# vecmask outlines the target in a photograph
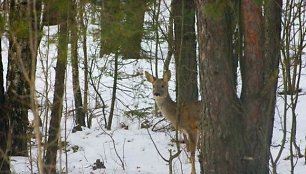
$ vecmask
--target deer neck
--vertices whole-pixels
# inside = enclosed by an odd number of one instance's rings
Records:
[[[157,105],[159,109],[166,118],[171,121],[171,122],[175,120],[176,116],[176,102],[175,102],[171,99],[169,95],[167,97],[163,98],[156,98],[155,100]]]

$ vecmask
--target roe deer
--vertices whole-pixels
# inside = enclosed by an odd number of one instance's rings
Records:
[[[162,79],[158,79],[149,73],[145,71],[145,76],[148,81],[153,84],[153,95],[157,105],[159,109],[162,113],[172,124],[176,129],[183,131],[188,136],[186,142],[187,148],[190,152],[190,157],[192,168],[191,174],[196,174],[195,165],[195,154],[198,137],[199,127],[200,129],[201,111],[201,101],[189,102],[184,104],[180,106],[180,110],[177,114],[177,103],[170,98],[168,91],[168,82],[171,78],[171,74],[169,70],[164,72]],[[177,119],[179,113],[180,120]]]

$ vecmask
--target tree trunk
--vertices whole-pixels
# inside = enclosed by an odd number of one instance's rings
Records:
[[[4,111],[6,110],[5,105],[5,99],[4,86],[3,67],[2,58],[2,54],[0,54],[0,101],[0,148],[0,173],[6,174],[10,174],[10,160],[9,155],[10,157],[9,150],[10,143],[9,139],[8,134],[9,136],[9,119],[7,113]],[[0,52],[2,52],[1,41],[0,39]]]
[[[264,23],[262,15],[262,6],[254,1],[250,0],[243,0],[241,4],[243,36],[244,36],[243,51],[243,56],[240,60],[242,81],[242,88],[241,97],[236,94],[235,76],[233,74],[235,67],[232,58],[232,52],[233,34],[230,29],[234,18],[233,12],[241,9],[235,9],[225,2],[214,3],[216,1],[198,0],[197,3],[198,21],[199,27],[201,83],[204,102],[203,106],[204,110],[202,138],[202,147],[201,147],[203,163],[202,162],[203,173],[269,173],[268,167],[269,161],[269,149],[271,141],[272,120],[274,116],[275,98],[277,79],[277,70],[278,56],[265,57],[264,30]],[[275,27],[278,31],[272,34],[274,38],[279,38],[279,28]],[[272,44],[273,50],[277,52],[279,48],[278,44]],[[271,39],[273,37],[267,36],[266,40]],[[275,16],[279,21],[281,16]],[[269,62],[271,62],[270,66],[265,65]]]
[[[196,47],[195,24],[195,6],[194,1],[184,0],[173,0],[173,7],[174,31],[175,39],[174,37],[175,45],[175,49],[174,54],[176,65],[177,101],[184,102],[193,101],[198,99],[197,73],[197,66]]]
[[[117,90],[118,73],[118,61],[119,55],[117,52],[114,57],[115,57],[114,62],[114,77],[112,91],[112,97],[110,111],[108,121],[106,128],[109,130],[111,130],[112,123],[114,115],[115,107],[116,98]]]
[[[242,111],[239,105],[239,100],[235,92],[235,81],[232,75],[233,71],[233,66],[231,58],[231,39],[230,24],[226,16],[231,14],[225,9],[218,11],[218,17],[208,16],[217,14],[206,14],[203,9],[211,3],[204,1],[198,1],[197,7],[198,11],[199,36],[200,48],[200,72],[202,92],[204,106],[205,116],[203,117],[202,146],[203,173],[244,173],[245,170],[242,164],[242,160],[245,149],[244,148],[243,133],[242,116]]]
[[[58,141],[60,141],[60,123],[62,115],[63,101],[64,92],[65,84],[65,78],[67,62],[67,51],[68,41],[67,22],[62,22],[59,27],[58,50],[58,58],[56,66],[54,92],[53,100],[53,104],[51,112],[50,126],[49,127],[47,147],[45,159],[45,174],[51,174],[56,173],[56,162],[58,146]]]
[[[81,126],[85,126],[85,114],[83,109],[82,98],[79,80],[79,73],[78,46],[78,32],[77,34],[78,29],[78,25],[76,20],[77,16],[77,6],[76,2],[73,2],[72,7],[72,14],[70,28],[69,26],[71,33],[71,56],[72,72],[73,90],[74,98],[75,104],[74,102],[75,108],[76,117],[75,124]]]
[[[80,20],[83,22],[81,22],[82,40],[82,48],[84,56],[84,62],[83,60],[84,68],[84,91],[83,98],[84,96],[83,112],[84,112],[87,119],[87,127],[90,128],[91,126],[92,121],[92,117],[89,116],[88,111],[88,100],[89,82],[89,77],[88,79],[89,71],[88,61],[87,48],[87,24],[85,18],[84,20],[85,12],[85,6],[81,1],[81,9]]]
[[[29,103],[28,97],[29,93],[29,86],[28,82],[25,78],[29,78],[29,71],[31,64],[31,53],[29,47],[28,40],[29,36],[27,34],[29,27],[25,22],[27,13],[25,9],[18,10],[18,5],[14,1],[10,1],[10,10],[9,14],[10,20],[9,54],[8,54],[7,91],[7,99],[8,113],[10,120],[10,129],[12,137],[11,151],[12,155],[16,155],[27,156],[27,130],[29,122],[28,121],[28,110],[29,106],[26,105]],[[26,28],[23,30],[17,30],[22,27]]]
[[[280,47],[281,37],[281,18],[280,18],[282,11],[282,0],[267,0],[265,3],[265,40],[265,63],[264,63],[266,71],[265,74],[265,81],[273,80],[277,80],[278,70],[280,57],[280,53],[281,45]],[[265,109],[267,113],[271,113],[273,117],[267,123],[270,129],[269,132],[269,140],[273,139],[272,138],[274,118],[274,110],[276,94],[277,84],[278,83],[274,83],[274,87],[268,88],[272,91],[267,91],[267,93],[271,95],[270,100],[266,100],[266,107]]]
[[[35,78],[36,64],[36,56],[37,50],[41,37],[39,31],[41,31],[40,22],[36,20],[38,15],[40,17],[41,1],[37,1],[36,4],[32,4],[32,2],[15,4],[16,1],[10,1],[9,21],[9,48],[7,80],[7,110],[10,120],[10,127],[12,135],[12,155],[18,155],[27,156],[27,142],[28,138],[27,131],[29,122],[28,119],[28,110],[30,107],[30,85],[35,85],[31,82],[31,78]]]
[[[279,59],[280,27],[280,23],[281,13],[274,13],[274,18],[268,9],[267,13],[264,16],[268,19],[272,16],[275,20],[276,24],[273,33],[265,36],[263,12],[261,5],[251,0],[244,0],[241,5],[242,17],[242,22],[244,38],[244,56],[241,62],[242,88],[241,101],[244,109],[246,130],[245,131],[246,153],[244,156],[252,160],[245,160],[247,169],[252,173],[269,173],[269,150],[272,136],[272,121],[274,120],[275,98],[278,71],[277,67]],[[281,8],[280,4],[268,2],[268,4],[275,8]],[[271,44],[272,39],[275,43],[271,45],[267,45],[264,41]],[[268,57],[266,56],[272,53],[275,56]],[[267,52],[271,49],[271,53]]]

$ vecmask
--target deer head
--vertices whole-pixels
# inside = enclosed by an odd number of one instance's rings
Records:
[[[153,95],[155,99],[165,98],[169,95],[168,92],[168,81],[170,80],[171,76],[171,72],[168,70],[164,72],[162,80],[155,77],[146,71],[145,72],[145,76],[147,80],[151,83],[152,83],[153,87]]]

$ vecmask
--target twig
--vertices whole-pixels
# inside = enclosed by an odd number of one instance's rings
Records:
[[[100,127],[105,134],[109,136],[112,142],[113,147],[116,155],[120,161],[122,169],[125,170],[125,166],[124,161],[119,154],[116,147],[115,141],[112,135],[104,130],[101,126],[99,123],[99,125]],[[124,151],[123,149],[123,153],[124,153]],[[123,158],[124,158],[124,156],[123,154]],[[123,148],[124,149],[124,146]]]
[[[148,129],[147,130],[148,134],[156,150],[160,156],[165,162],[169,163],[170,160],[168,160],[164,157],[163,156],[158,149],[156,144],[151,135]]]

